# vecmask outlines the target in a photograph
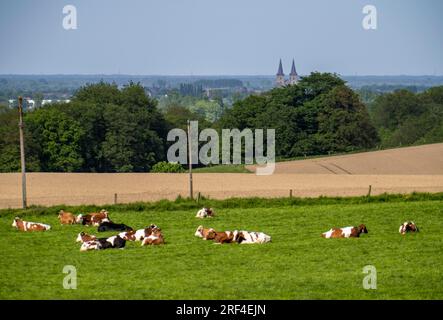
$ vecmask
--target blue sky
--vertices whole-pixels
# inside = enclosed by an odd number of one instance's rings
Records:
[[[190,0],[0,0],[0,74],[90,74],[209,75],[270,75],[276,73],[279,58],[283,59],[285,73],[289,72],[291,60],[295,58],[298,72],[304,75],[313,71],[334,72],[345,75],[443,75],[443,0]],[[362,28],[363,7],[368,4],[376,5],[378,13],[378,30],[368,30]],[[77,8],[78,30],[66,30],[62,27],[63,7],[71,3]]]

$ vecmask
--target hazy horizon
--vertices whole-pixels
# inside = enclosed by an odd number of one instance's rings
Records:
[[[282,58],[284,71],[288,75],[293,58],[300,74],[305,75],[314,71],[335,73],[346,76],[443,76],[443,19],[439,16],[443,9],[443,0],[340,0],[332,2],[328,0],[227,0],[220,2],[213,0],[176,0],[154,1],[130,0],[123,2],[116,0],[74,0],[52,1],[17,0],[0,2],[0,42],[6,45],[0,56],[0,74],[19,75],[109,75],[154,76],[272,76],[277,72],[278,62]],[[377,30],[366,30],[362,27],[363,7],[370,4],[377,8]],[[66,31],[63,26],[63,7],[68,4],[76,6],[78,29]]]

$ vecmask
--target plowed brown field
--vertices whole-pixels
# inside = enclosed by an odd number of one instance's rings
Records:
[[[372,194],[388,193],[431,192],[443,192],[443,143],[423,146],[315,159],[277,163],[275,174],[268,176],[258,176],[254,174],[208,173],[194,174],[194,191],[210,197],[220,199],[232,197],[277,197],[288,196],[291,188],[294,196],[314,197],[322,195],[333,196],[353,196],[367,194],[369,185],[372,185]],[[29,205],[82,204],[94,204],[101,205],[114,203],[114,194],[117,193],[117,201],[123,203],[138,201],[150,201],[164,199],[174,199],[179,195],[188,196],[188,174],[123,173],[119,174],[69,173],[29,173],[27,177]],[[21,203],[21,176],[17,173],[0,174],[0,208],[19,207]]]

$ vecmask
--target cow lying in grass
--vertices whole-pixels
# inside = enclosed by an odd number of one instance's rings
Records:
[[[126,231],[119,234],[120,237],[128,241],[141,241],[147,237],[151,235],[152,232],[156,230],[161,231],[161,229],[157,226],[153,224],[152,224],[148,227],[143,229]]]
[[[126,241],[117,235],[118,236],[112,236],[108,238],[101,238],[84,242],[82,244],[80,251],[99,250],[101,250],[113,248],[124,248],[126,243]]]
[[[204,227],[200,225],[197,229],[194,235],[203,239],[204,240],[213,240],[215,239],[216,231],[212,228],[204,228]]]
[[[97,230],[98,232],[115,231],[129,231],[133,230],[132,228],[124,224],[118,224],[111,222],[107,221],[103,221],[105,222],[100,223]]]
[[[235,232],[227,231],[223,231],[225,232],[217,232],[216,231],[214,240],[216,244],[220,244],[236,242],[234,240]]]
[[[218,232],[211,228],[204,228],[203,226],[199,226],[196,231],[194,235],[203,239],[204,240],[213,240],[217,243],[221,244],[226,243],[230,243],[235,242],[243,244],[259,244],[269,242],[271,241],[271,237],[261,232],[235,231],[231,232],[231,231]]]
[[[320,235],[324,238],[341,238],[360,237],[361,232],[362,233],[368,233],[368,231],[365,225],[361,223],[361,225],[357,227],[351,226],[352,227],[338,228],[332,228],[328,231]]]
[[[20,218],[16,217],[12,223],[12,227],[14,227],[21,231],[27,232],[30,231],[43,231],[50,230],[51,226],[46,224],[34,222],[30,222],[24,221]]]
[[[415,223],[412,221],[407,221],[402,224],[399,229],[399,233],[403,235],[409,232],[419,232],[419,230]]]
[[[234,234],[234,241],[240,244],[261,244],[269,242],[271,242],[271,237],[262,232],[257,232],[241,231],[239,232],[235,231]]]
[[[108,210],[107,212],[104,208],[98,213],[91,213],[84,215],[81,214],[77,216],[77,223],[81,223],[82,225],[91,226],[89,225],[98,226],[104,222],[111,222],[108,215]]]
[[[214,228],[204,228],[203,226],[199,226],[196,231],[194,235],[203,239],[204,240],[213,240],[217,243],[219,244],[228,243],[234,242],[234,233],[230,231],[218,232],[213,229]]]
[[[70,224],[68,225],[76,224],[77,222],[77,220],[73,213],[67,212],[63,211],[65,210],[60,210],[58,216],[58,218],[60,222],[60,224]]]
[[[156,229],[152,230],[151,234],[145,238],[143,240],[141,245],[143,246],[150,245],[159,245],[164,244],[164,239],[160,229]]]
[[[95,235],[90,235],[84,232],[80,232],[82,233],[79,233],[76,239],[76,242],[80,242],[82,243],[95,240],[97,239]]]
[[[197,212],[196,217],[197,218],[203,218],[212,217],[216,214],[215,213],[212,208],[208,208],[204,207]]]

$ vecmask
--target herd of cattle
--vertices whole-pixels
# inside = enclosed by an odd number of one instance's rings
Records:
[[[90,235],[84,232],[78,234],[76,241],[81,243],[80,251],[99,250],[114,248],[124,248],[127,241],[141,241],[141,246],[152,245],[160,245],[165,243],[161,229],[156,225],[152,224],[145,228],[136,230],[124,224],[115,223],[110,220],[108,211],[103,209],[99,212],[86,214],[87,215],[80,214],[76,216],[72,213],[61,210],[58,215],[59,221],[63,225],[81,224],[85,226],[96,226],[98,232],[113,231],[120,231],[116,235],[109,237],[98,238],[94,235]],[[271,241],[271,237],[263,232],[252,232],[243,230],[227,231],[217,231],[212,228],[204,228],[201,224],[196,230],[194,235],[205,240],[212,240],[217,244],[231,243],[248,244],[263,244]],[[362,224],[357,227],[332,228],[328,231],[321,234],[322,238],[353,238],[358,237],[363,233],[368,233],[366,226]],[[50,230],[52,226],[41,223],[24,221],[17,216],[11,225],[21,231],[43,231]],[[399,229],[399,233],[403,235],[409,232],[418,232],[419,230],[414,221],[407,221],[402,224]],[[215,214],[213,208],[203,208],[196,213],[196,218],[212,218]]]

